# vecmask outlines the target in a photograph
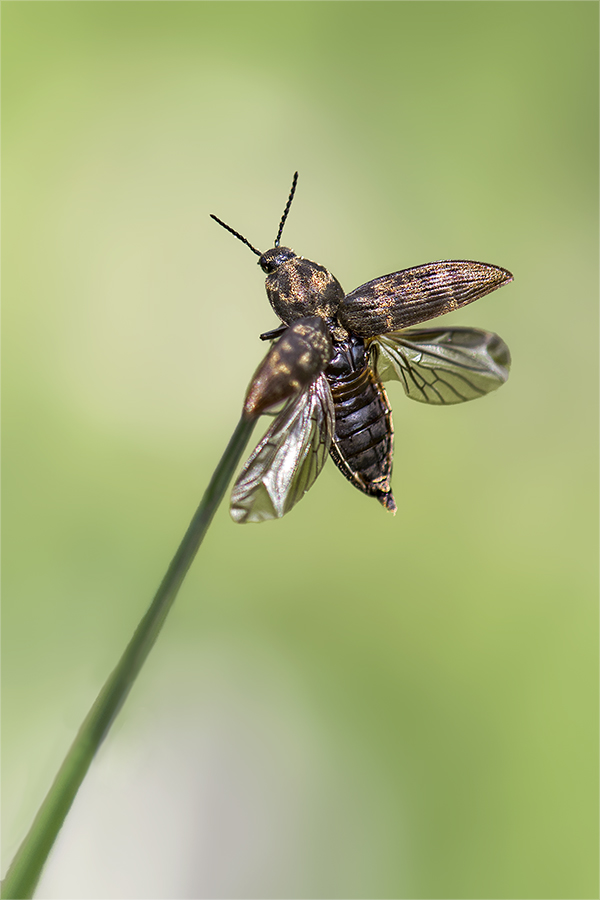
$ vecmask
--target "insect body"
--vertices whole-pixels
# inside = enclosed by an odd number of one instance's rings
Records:
[[[343,474],[358,488],[367,494],[375,497],[389,510],[395,513],[396,507],[390,486],[393,446],[393,430],[390,407],[384,389],[369,361],[369,353],[363,339],[350,334],[347,339],[334,343],[335,354],[325,372],[332,393],[335,415],[335,425],[330,448],[330,455]]]
[[[236,522],[255,522],[283,516],[307,491],[323,467],[328,452],[344,475],[361,491],[376,498],[388,511],[397,511],[391,487],[393,429],[390,408],[382,381],[399,379],[410,398],[432,404],[451,404],[473,399],[495,389],[507,380],[510,363],[509,349],[496,334],[473,328],[409,329],[405,326],[415,325],[468,304],[512,280],[511,273],[499,267],[475,261],[438,261],[376,278],[345,295],[340,283],[326,268],[278,245],[298,181],[296,173],[273,248],[262,253],[216,216],[212,217],[254,251],[265,274],[268,299],[284,325],[260,336],[264,339],[276,339],[250,385],[243,412],[250,418],[285,404],[245,465],[232,491],[231,514]]]

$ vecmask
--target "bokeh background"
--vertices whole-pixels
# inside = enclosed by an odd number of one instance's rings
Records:
[[[350,486],[330,463],[303,502],[283,521],[240,528],[221,507],[158,644],[78,796],[37,892],[44,898],[254,897],[597,898],[596,320],[597,316],[597,4],[584,2],[288,2],[4,2],[3,12],[4,272],[4,870],[22,838],[78,726],[149,602],[238,418],[245,386],[265,350],[257,334],[276,325],[254,256],[207,218],[214,211],[264,250],[271,245],[296,167],[301,175],[284,242],[333,271],[346,289],[399,268],[441,258],[476,258],[511,268],[515,282],[445,321],[497,330],[511,347],[514,363],[508,386],[477,403],[441,410],[408,401],[397,383],[390,388],[396,431],[394,488],[400,510],[395,519]]]

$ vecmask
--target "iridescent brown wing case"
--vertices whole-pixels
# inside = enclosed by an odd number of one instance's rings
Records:
[[[338,311],[338,319],[347,330],[364,338],[373,337],[423,322],[467,305],[512,280],[512,274],[503,268],[480,262],[458,260],[454,261],[439,261],[417,266],[379,277],[357,288],[346,296]]]

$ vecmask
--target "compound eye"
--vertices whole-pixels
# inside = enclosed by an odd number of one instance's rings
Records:
[[[270,274],[276,271],[278,267],[279,263],[274,257],[267,257],[267,254],[264,254],[258,261],[261,268],[265,274]]]

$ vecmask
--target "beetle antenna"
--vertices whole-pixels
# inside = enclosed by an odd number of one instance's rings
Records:
[[[263,255],[260,251],[255,248],[248,240],[239,233],[225,223],[216,216],[210,213],[210,217],[241,241],[246,245],[259,257]]]
[[[293,177],[293,180],[289,197],[280,222],[278,231],[274,246],[278,247],[280,243],[280,240],[285,222],[287,218],[295,192],[298,179],[298,172],[296,171]]]

